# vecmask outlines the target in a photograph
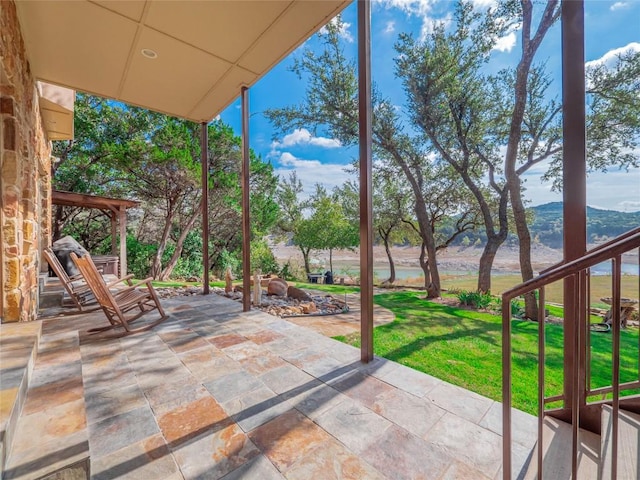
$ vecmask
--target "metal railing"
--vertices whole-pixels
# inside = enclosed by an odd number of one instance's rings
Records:
[[[640,379],[621,383],[620,379],[622,255],[637,251],[640,259],[640,228],[636,228],[587,252],[584,256],[574,261],[558,264],[542,271],[540,275],[505,292],[502,296],[503,342],[503,479],[508,480],[512,479],[512,429],[511,420],[512,398],[512,301],[523,295],[537,292],[538,314],[538,413],[537,465],[538,478],[542,478],[543,466],[543,423],[547,404],[562,402],[565,413],[570,413],[572,428],[572,478],[577,478],[578,464],[578,440],[581,410],[587,406],[588,397],[596,395],[611,396],[605,401],[612,404],[612,478],[616,478],[617,471],[618,429],[618,417],[621,391],[640,388]],[[570,382],[571,399],[566,397],[566,387],[561,395],[545,396],[545,287],[551,284],[572,277],[576,287],[572,293],[578,309],[576,318],[564,318],[563,322],[576,322],[574,339],[565,339],[565,355],[574,355],[570,372],[565,372],[565,382]],[[590,304],[591,286],[591,267],[611,260],[611,291],[612,375],[611,385],[592,388],[591,373],[590,322],[592,311]],[[638,293],[640,293],[640,260],[638,270]],[[637,350],[640,356],[640,342]]]

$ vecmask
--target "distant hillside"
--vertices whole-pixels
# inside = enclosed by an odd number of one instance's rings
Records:
[[[604,210],[587,207],[587,237],[589,243],[599,243],[607,239],[613,238],[640,225],[640,212],[627,213],[610,210]],[[563,223],[562,202],[553,202],[531,208],[535,215],[530,226],[532,238],[547,246],[554,248],[562,248]]]

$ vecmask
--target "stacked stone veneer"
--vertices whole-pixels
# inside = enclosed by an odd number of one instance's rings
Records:
[[[51,145],[42,126],[35,80],[32,76],[27,58],[14,3],[10,1],[2,0],[0,6],[0,149],[1,170],[0,191],[1,198],[0,221],[0,315],[2,322],[28,321],[36,319],[38,304],[38,280],[41,248],[49,244],[51,200],[50,189]]]

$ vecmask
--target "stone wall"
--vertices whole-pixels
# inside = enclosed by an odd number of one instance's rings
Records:
[[[50,243],[50,219],[51,203],[50,192],[51,146],[43,129],[35,81],[30,71],[13,1],[2,0],[0,4],[0,122],[2,129],[0,144],[1,175],[0,190],[2,205],[0,212],[0,317],[3,322],[28,321],[37,319],[38,277],[40,267],[41,249]]]

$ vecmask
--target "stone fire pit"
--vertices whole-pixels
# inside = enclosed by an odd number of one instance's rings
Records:
[[[259,306],[254,306],[269,314],[280,317],[334,315],[349,312],[349,306],[345,301],[326,294],[312,295],[305,291],[294,287],[288,287],[286,295],[268,295],[268,289],[262,289],[261,301]],[[162,298],[169,298],[179,296],[193,296],[200,295],[202,291],[201,287],[189,286],[190,287],[156,288],[158,295]],[[238,301],[242,301],[242,293],[235,288],[227,293],[224,288],[212,287],[210,292]]]
[[[258,307],[263,311],[272,315],[280,317],[285,317],[311,315],[332,315],[349,312],[349,308],[346,302],[333,297],[330,295],[308,295],[308,299],[302,300],[288,296],[281,296],[269,295],[263,290],[261,297],[261,301]],[[223,289],[214,287],[212,291],[216,293],[238,301],[242,301],[242,293],[237,291],[225,293]]]

